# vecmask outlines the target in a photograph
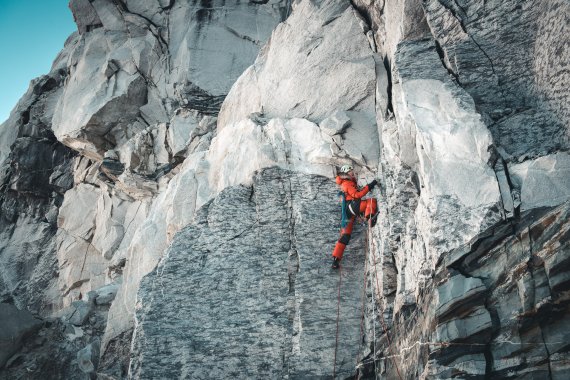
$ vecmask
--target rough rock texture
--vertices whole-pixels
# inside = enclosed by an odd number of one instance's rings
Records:
[[[180,167],[179,174],[170,181],[166,190],[157,197],[147,219],[135,235],[128,251],[124,285],[119,291],[116,302],[112,305],[106,340],[132,327],[137,290],[142,277],[154,269],[175,233],[192,221],[194,212],[228,186],[251,184],[253,173],[257,170],[275,165],[304,173],[332,176],[332,163],[353,161],[363,162],[367,160],[373,163],[378,160],[378,149],[375,143],[377,132],[369,117],[373,117],[373,93],[369,93],[367,107],[362,111],[347,113],[352,125],[342,134],[330,135],[322,132],[318,125],[306,119],[292,118],[287,114],[272,113],[273,119],[264,114],[255,113],[223,128],[219,119],[217,135],[197,149]],[[322,100],[332,110],[343,109],[352,95],[347,94],[342,97]],[[374,61],[369,58],[367,76],[361,79],[368,83],[374,83]],[[340,8],[356,21],[356,15],[345,8],[337,5],[326,9],[329,18]],[[310,13],[298,18],[297,29],[302,27],[311,20]],[[358,50],[371,52],[367,40],[360,40]],[[362,75],[359,65],[352,65],[353,75]],[[313,64],[322,65],[326,64],[322,57]],[[225,104],[232,104],[234,98],[230,94]],[[149,235],[156,237],[150,244],[148,240]],[[330,44],[325,53],[335,46]],[[207,133],[201,137],[206,140]]]
[[[18,309],[12,305],[6,304],[0,304],[0,319],[3,325],[0,337],[0,366],[4,366],[6,362],[20,347],[26,335],[30,335],[41,326],[41,322],[33,317],[29,312]]]
[[[54,62],[52,72],[32,81],[27,92],[12,112],[9,119],[0,126],[0,165],[0,267],[0,301],[12,303],[22,310],[29,308],[42,315],[48,315],[61,308],[61,297],[57,288],[57,261],[54,238],[57,228],[57,211],[63,200],[63,194],[73,186],[72,160],[75,153],[57,141],[50,127],[56,101],[61,94],[66,76],[64,61],[66,57],[65,51]]]
[[[334,184],[326,177],[309,176],[271,167],[255,174],[252,187],[229,187],[197,212],[196,221],[178,233],[157,270],[143,279],[139,292],[134,355],[130,375],[137,378],[153,378],[161,376],[180,378],[224,378],[230,376],[240,378],[319,378],[333,375],[338,285],[342,281],[340,309],[339,342],[336,372],[339,377],[351,375],[359,349],[361,308],[364,267],[362,235],[353,241],[344,261],[341,273],[329,267],[330,251],[321,249],[334,243],[338,224],[337,205],[329,201],[337,193]],[[165,373],[162,363],[176,356],[169,371]],[[184,306],[173,309],[168,307],[174,302]],[[155,347],[161,347],[160,355],[152,354]]]
[[[267,1],[71,0],[70,8],[78,25],[47,75],[35,79],[0,131],[0,302],[44,320],[40,329],[11,347],[0,377],[19,378],[331,378],[565,378],[570,370],[568,347],[568,224],[570,208],[568,2],[411,0],[271,0]],[[333,179],[336,168],[346,163],[356,167],[361,185],[377,178],[380,219],[371,231],[356,227],[343,264],[338,346],[336,340],[338,275],[329,268],[330,253],[338,232],[339,215]]]
[[[487,3],[463,3],[433,0],[425,3],[427,20],[434,35],[441,47],[446,67],[457,76],[458,81],[473,97],[482,113],[491,118],[489,128],[497,145],[502,146],[512,159],[521,161],[529,157],[541,156],[557,150],[569,148],[568,129],[570,118],[567,107],[569,95],[561,88],[569,88],[570,76],[566,69],[570,59],[568,51],[564,47],[568,42],[566,38],[559,38],[569,32],[568,22],[570,11],[570,5],[564,1],[553,1],[536,8],[532,1],[495,1]]]
[[[567,334],[566,321],[570,310],[568,303],[568,226],[570,203],[556,208],[544,209],[525,215],[521,222],[504,222],[493,227],[486,237],[454,251],[443,260],[434,273],[434,277],[421,292],[417,305],[394,315],[394,326],[391,332],[392,352],[398,352],[395,360],[385,353],[380,355],[379,368],[384,367],[384,377],[397,377],[398,370],[413,378],[520,378],[524,376],[535,378],[563,378],[568,368]]]
[[[33,81],[27,93],[0,129],[1,161],[5,163],[1,175],[0,258],[5,269],[0,271],[1,302],[10,302],[44,316],[59,316],[93,291],[100,292],[110,285],[122,289],[124,268],[137,251],[137,242],[146,246],[157,257],[161,256],[168,242],[167,235],[158,236],[155,251],[149,243],[144,224],[156,195],[164,190],[186,156],[207,150],[221,103],[235,80],[253,60],[277,23],[288,15],[288,1],[228,4],[222,1],[197,3],[94,1],[73,0],[69,3],[80,32],[70,36],[48,75]],[[109,330],[119,325],[105,342],[118,352],[124,351],[115,342],[128,342],[132,316],[120,317],[127,320],[124,326],[111,320]],[[169,233],[170,237],[194,215],[185,216],[171,211],[168,217],[175,220]],[[103,333],[100,328],[85,335],[86,341]],[[115,365],[103,360],[102,365],[109,368]],[[138,284],[136,280],[130,294],[135,294]],[[100,299],[108,307],[112,299]],[[157,262],[150,260],[149,268],[145,275]]]

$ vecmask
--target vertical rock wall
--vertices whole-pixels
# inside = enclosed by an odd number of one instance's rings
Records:
[[[1,369],[16,377],[38,377],[189,378],[267,377],[272,378],[348,378],[563,378],[568,369],[568,241],[567,237],[570,166],[568,151],[568,6],[567,2],[407,0],[261,1],[158,1],[72,0],[70,6],[78,26],[47,76],[36,79],[0,130],[0,208],[0,301],[45,319],[35,338],[17,336],[23,347]],[[339,214],[333,179],[336,167],[349,163],[357,168],[360,184],[379,179],[380,220],[371,231],[356,227],[340,275],[329,268],[330,252],[337,236]]]
[[[355,1],[355,5],[370,24],[377,47],[390,74],[388,85],[378,80],[380,95],[387,89],[388,102],[377,104],[382,149],[380,177],[385,180],[383,211],[386,218],[375,232],[375,263],[379,274],[382,317],[389,329],[374,348],[381,359],[366,363],[378,373],[389,378],[452,378],[503,378],[527,376],[558,378],[566,367],[567,350],[558,346],[550,352],[548,346],[562,338],[557,327],[567,314],[566,289],[559,293],[544,284],[558,281],[541,270],[549,265],[532,255],[557,241],[561,244],[551,253],[564,263],[569,252],[559,236],[541,237],[539,246],[514,244],[525,240],[529,230],[565,229],[565,210],[568,197],[567,147],[568,137],[567,107],[558,108],[558,100],[568,94],[557,90],[567,79],[568,58],[561,47],[569,42],[561,37],[547,49],[547,42],[560,36],[570,12],[566,4],[555,2],[538,6],[527,2]],[[555,305],[558,311],[544,320],[540,302],[529,307],[528,298],[542,297],[547,309]],[[557,81],[549,85],[540,78],[555,74]],[[535,69],[547,60],[552,67],[539,71]],[[542,329],[557,330],[547,337]],[[529,281],[539,271],[541,280]]]
[[[179,378],[312,378],[328,377],[333,373],[336,355],[336,373],[341,378],[351,376],[360,347],[360,325],[364,268],[363,235],[355,238],[346,256],[341,274],[329,267],[330,249],[337,237],[337,205],[329,201],[336,196],[335,186],[328,178],[298,174],[278,168],[260,170],[255,176],[251,187],[229,187],[198,211],[195,222],[177,234],[167,253],[155,271],[143,280],[139,292],[131,376],[138,378],[152,378],[164,376]],[[340,291],[339,347],[335,354],[339,281],[343,281]],[[164,361],[171,363],[165,373]],[[354,233],[361,234],[361,228],[356,228]]]
[[[48,315],[61,308],[62,298],[57,286],[57,273],[58,269],[54,236],[57,229],[58,208],[62,203],[64,193],[73,186],[73,160],[76,153],[62,145],[55,137],[50,127],[55,104],[62,91],[66,75],[64,62],[66,57],[64,52],[56,59],[51,73],[32,81],[27,92],[12,112],[9,119],[2,125],[0,139],[2,146],[0,157],[3,164],[0,173],[0,261],[3,269],[0,274],[0,296],[3,302],[12,303],[21,309],[29,308],[43,316]],[[72,36],[67,42],[67,46],[73,45],[76,37]]]

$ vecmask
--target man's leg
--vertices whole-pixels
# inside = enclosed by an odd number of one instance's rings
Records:
[[[345,227],[341,229],[341,236],[337,242],[333,251],[333,256],[338,263],[342,259],[344,251],[350,240],[354,222],[355,218],[354,216],[350,218],[349,223]]]
[[[366,219],[371,219],[370,225],[373,227],[376,225],[378,214],[377,207],[377,203],[376,199],[372,198],[364,200],[361,200],[360,213],[364,215]]]
[[[360,206],[360,210],[359,210],[361,214],[364,214],[365,218],[369,218],[369,217],[374,215],[377,211],[377,202],[375,198],[371,198],[369,199],[361,200]]]

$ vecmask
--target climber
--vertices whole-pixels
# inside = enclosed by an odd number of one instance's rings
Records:
[[[353,167],[349,165],[343,165],[340,170],[340,174],[336,178],[336,183],[340,186],[346,202],[342,202],[346,209],[342,211],[351,218],[347,221],[343,220],[340,232],[341,236],[334,247],[332,268],[339,268],[344,251],[350,240],[351,235],[354,222],[357,216],[364,216],[365,219],[370,221],[371,226],[375,225],[378,217],[377,202],[375,198],[365,199],[360,199],[376,187],[377,182],[375,179],[360,190],[358,190],[356,178],[354,174]]]

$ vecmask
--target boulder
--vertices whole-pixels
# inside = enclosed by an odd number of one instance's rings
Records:
[[[120,284],[113,283],[105,286],[101,288],[95,290],[94,301],[96,305],[109,305],[114,299],[117,293]]]
[[[342,133],[345,129],[350,123],[350,119],[347,114],[343,111],[337,110],[331,115],[323,120],[319,125],[319,126],[324,133],[331,136]]]
[[[99,361],[100,342],[96,340],[77,352],[77,360],[79,368],[83,373],[89,374],[94,373],[98,365]]]
[[[93,301],[84,301],[80,300],[78,301],[73,301],[71,305],[70,309],[67,314],[67,318],[69,322],[75,326],[80,326],[84,325],[93,312]]]

